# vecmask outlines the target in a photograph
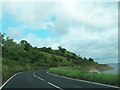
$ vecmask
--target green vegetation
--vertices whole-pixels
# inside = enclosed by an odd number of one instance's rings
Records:
[[[2,57],[2,74],[3,78],[3,82],[5,81],[11,76],[15,73],[17,72],[30,70],[34,70],[47,69],[51,67],[72,67],[81,69],[86,71],[87,70],[89,71],[93,69],[100,71],[111,69],[109,66],[102,64],[98,64],[98,63],[93,60],[95,59],[90,58],[88,59],[84,57],[83,59],[82,57],[77,55],[74,53],[67,50],[61,46],[58,47],[58,49],[54,50],[50,47],[43,47],[39,48],[37,47],[33,47],[30,43],[25,40],[22,40],[18,43],[16,42],[12,39],[8,37],[5,38],[4,36],[5,35],[0,33],[0,50],[2,47],[2,56],[0,53],[0,57]]]
[[[50,68],[48,71],[51,73],[59,75],[68,77],[73,78],[75,78],[83,80],[88,80],[89,81],[102,83],[107,84],[118,86],[118,75],[114,75],[113,73],[113,75],[111,74],[97,73],[93,73],[81,70],[70,67],[53,67],[55,68]]]
[[[34,66],[36,65],[34,65],[30,63],[28,64],[29,63],[20,62],[13,60],[3,58],[3,63],[2,61],[3,65],[2,67],[3,73],[2,71],[3,76],[2,74],[3,82],[14,74],[18,72],[30,70],[35,70],[38,68]]]

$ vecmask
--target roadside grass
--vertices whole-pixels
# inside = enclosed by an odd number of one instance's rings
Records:
[[[30,63],[20,62],[13,60],[3,58],[2,63],[2,82],[4,82],[9,78],[16,73],[24,71],[33,70],[37,70],[37,66],[34,65]]]
[[[48,72],[59,75],[68,77],[73,78],[84,80],[95,82],[106,84],[117,86],[118,86],[118,75],[116,74],[117,75],[113,74],[109,74],[101,73],[96,73],[83,71],[76,69],[71,68],[73,67],[57,67],[55,68],[50,68],[48,71]]]

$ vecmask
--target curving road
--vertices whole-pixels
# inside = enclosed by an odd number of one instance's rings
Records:
[[[95,88],[93,89],[97,88],[95,89],[99,88],[102,88],[106,90],[108,89],[109,90],[115,90],[119,88],[104,85],[100,84],[92,83],[80,80],[75,80],[62,77],[57,76],[47,73],[48,72],[44,70],[42,71],[35,71],[37,72],[31,71],[27,71],[19,73],[14,76],[2,86],[1,87],[3,90],[7,88],[40,88],[38,89],[42,88],[40,89],[45,88],[52,88],[52,90],[55,89],[59,89],[63,90],[67,88]]]

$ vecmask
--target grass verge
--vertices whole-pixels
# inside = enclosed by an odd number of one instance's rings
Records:
[[[98,73],[94,73],[83,71],[79,71],[81,70],[74,69],[71,67],[72,68],[68,67],[70,68],[66,67],[58,67],[54,68],[50,68],[48,71],[48,72],[59,75],[68,77],[73,78],[84,80],[95,82],[106,84],[117,86],[119,86],[120,84],[120,82],[118,85],[118,75],[116,74],[117,75],[112,74]]]
[[[22,62],[24,61],[19,62],[14,60],[3,58],[2,61],[2,83],[3,83],[12,76],[16,73],[24,71],[34,70],[32,71],[36,70],[40,70],[41,68],[38,66],[34,64],[30,63]]]

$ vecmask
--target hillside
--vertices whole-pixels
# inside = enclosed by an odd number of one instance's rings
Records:
[[[3,34],[0,33],[1,40],[2,54],[2,65],[3,77],[3,81],[4,81],[8,78],[15,73],[20,71],[33,70],[47,69],[51,67],[68,67],[79,68],[80,70],[84,70],[92,72],[107,70],[111,69],[108,65],[102,64],[98,64],[98,63],[93,60],[95,59],[90,58],[88,59],[84,57],[83,59],[81,56],[76,55],[76,54],[69,51],[64,48],[61,47],[63,46],[59,46],[57,50],[54,50],[50,47],[41,47],[43,48],[34,47],[27,42],[28,41],[22,40],[18,43],[8,37],[5,39]]]

